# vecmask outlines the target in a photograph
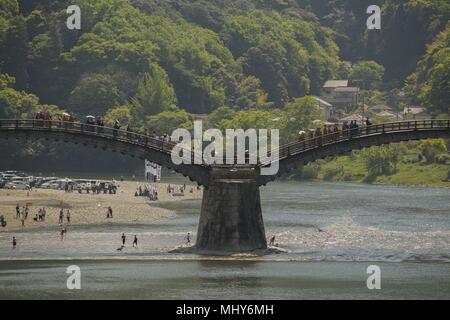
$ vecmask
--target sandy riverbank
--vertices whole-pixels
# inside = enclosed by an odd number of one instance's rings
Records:
[[[146,197],[134,197],[135,192],[139,185],[143,186],[143,183],[125,181],[120,183],[117,194],[81,194],[77,192],[69,193],[59,190],[37,189],[30,191],[0,189],[0,214],[6,218],[7,224],[5,228],[0,227],[0,231],[22,230],[22,224],[20,219],[16,219],[15,208],[18,203],[21,209],[28,203],[30,210],[24,229],[39,228],[58,226],[59,211],[62,205],[65,214],[70,209],[70,225],[81,225],[113,223],[144,223],[173,216],[175,212],[157,207],[158,203],[169,201],[178,201],[188,199],[201,199],[202,191],[188,185],[184,196],[174,196],[166,192],[167,184],[156,184],[159,197],[159,201],[151,201]],[[34,222],[33,218],[41,207],[47,208],[46,222]],[[107,206],[113,207],[113,219],[106,219]],[[175,193],[179,192],[181,186],[172,184],[175,188]],[[66,216],[63,224],[67,224]],[[192,187],[194,193],[189,193]]]

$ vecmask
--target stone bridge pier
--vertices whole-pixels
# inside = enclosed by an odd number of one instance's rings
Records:
[[[267,245],[262,214],[259,187],[256,183],[259,169],[249,166],[232,168],[214,166],[211,171],[209,185],[204,190],[196,243],[196,250],[214,253],[223,252],[248,252],[267,249]]]

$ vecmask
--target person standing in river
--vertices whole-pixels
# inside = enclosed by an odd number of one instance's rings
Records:
[[[64,240],[64,236],[66,232],[67,234],[67,228],[62,228],[60,232],[61,240]]]
[[[274,235],[270,238],[269,245],[270,246],[274,246],[275,244],[275,235]]]
[[[190,244],[191,242],[190,237],[190,233],[188,232],[185,238],[186,240],[186,244]]]
[[[63,209],[61,208],[59,215],[59,224],[62,224],[63,223],[64,215]]]

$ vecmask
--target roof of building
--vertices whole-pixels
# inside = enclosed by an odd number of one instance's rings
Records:
[[[376,111],[380,110],[383,111],[388,110],[392,110],[392,108],[390,106],[382,104],[378,104],[380,105],[376,105],[370,108],[372,110]]]
[[[331,104],[324,100],[320,98],[316,97],[315,98],[318,103],[319,101],[319,103],[321,106],[332,107],[332,104]]]
[[[355,114],[353,115],[352,115],[342,118],[341,121],[352,121],[356,120],[357,121],[361,121],[365,118],[361,115],[359,114]]]
[[[407,114],[409,113],[414,115],[416,114],[425,113],[426,111],[426,109],[421,107],[413,106],[409,106],[411,107],[405,107],[404,109],[404,113]]]
[[[359,88],[357,87],[337,87],[335,90],[335,92],[358,92],[359,90]]]
[[[377,116],[384,117],[396,117],[397,115],[391,112],[387,111],[383,111],[379,113],[378,112]]]
[[[323,87],[324,88],[332,88],[343,87],[347,87],[349,81],[347,80],[329,80],[327,81],[326,81]]]

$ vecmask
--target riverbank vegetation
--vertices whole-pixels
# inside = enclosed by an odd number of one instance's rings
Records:
[[[376,147],[353,152],[345,156],[317,161],[297,170],[290,178],[296,179],[318,179],[328,181],[339,181],[418,186],[449,187],[450,175],[450,157],[448,153],[449,147],[443,139],[438,139],[419,142],[404,142],[388,146]]]

